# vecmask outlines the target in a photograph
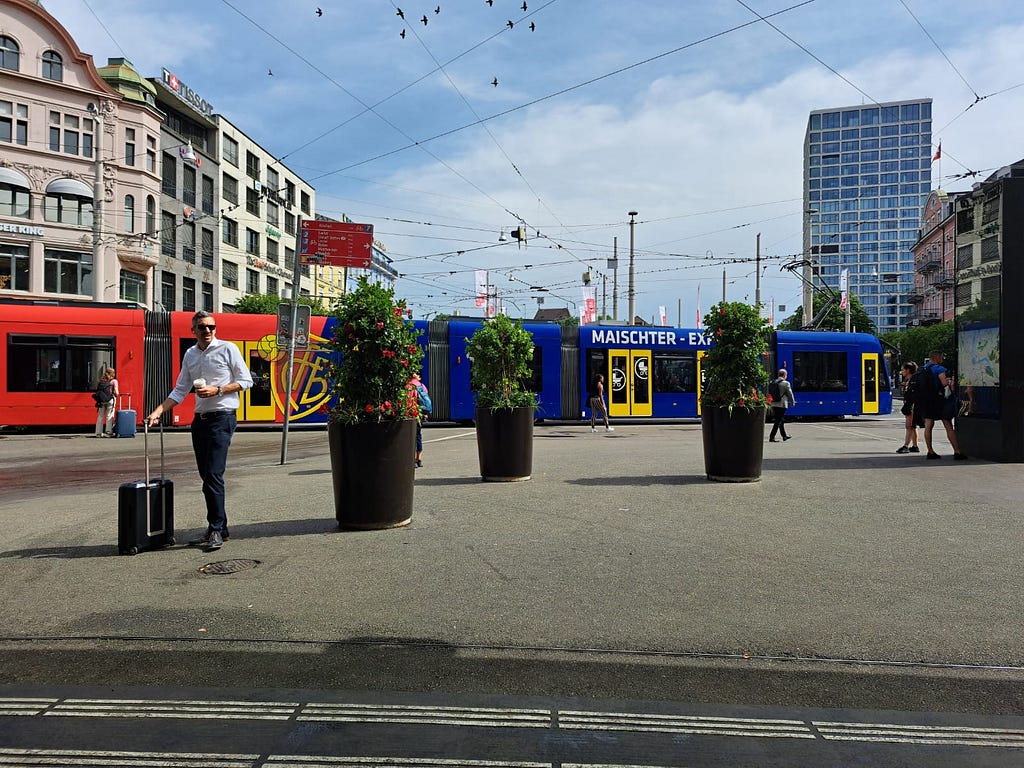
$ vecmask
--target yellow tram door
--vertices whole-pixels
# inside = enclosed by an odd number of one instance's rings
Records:
[[[706,373],[703,364],[703,360],[707,353],[705,350],[698,350],[696,355],[697,367],[696,413],[699,417],[701,414],[701,403],[702,393],[704,386]]]
[[[237,416],[239,422],[275,422],[275,408],[272,395],[272,363],[259,353],[257,342],[235,342],[248,366],[253,379],[253,387],[240,393],[240,404]]]
[[[608,385],[609,416],[652,416],[652,406],[651,352],[647,350],[609,350],[609,372],[607,377]]]
[[[862,353],[861,357],[862,379],[862,399],[861,410],[863,414],[879,414],[879,355],[875,353]]]

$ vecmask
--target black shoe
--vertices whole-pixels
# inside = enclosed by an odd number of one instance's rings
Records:
[[[918,446],[914,446],[909,448],[909,452],[912,453],[918,453],[921,451],[920,450]]]
[[[942,457],[938,454],[933,452],[929,452],[926,456],[927,461],[928,460],[938,460]]]
[[[909,447],[904,445],[898,449],[897,449],[896,453],[901,454],[906,454],[910,452],[910,448]]]
[[[221,532],[217,531],[214,531],[209,534],[209,539],[206,545],[206,549],[209,551],[219,550],[223,544],[223,540]]]
[[[784,435],[782,439],[784,440],[782,441],[788,441],[793,436]]]
[[[779,442],[774,438],[769,438],[769,442]]]
[[[199,547],[208,547],[212,531],[208,528],[202,536],[192,539],[188,541],[188,546]],[[226,542],[230,537],[228,529],[224,529],[221,533],[222,542]]]
[[[961,453],[954,453],[954,459],[957,460],[963,461],[968,459],[968,458],[965,454]]]
[[[421,468],[423,465],[422,460],[416,458],[415,465],[417,468]]]

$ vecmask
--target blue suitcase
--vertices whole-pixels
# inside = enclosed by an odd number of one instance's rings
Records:
[[[128,409],[117,411],[114,429],[117,437],[122,438],[134,438],[136,435],[137,411]]]
[[[164,472],[163,430],[161,425],[160,443],[161,447],[161,477],[151,479],[148,450],[148,428],[145,428],[145,480],[123,483],[118,489],[118,552],[124,555],[134,555],[140,552],[172,546],[175,542],[174,535],[174,515],[173,482],[163,476]]]
[[[118,408],[115,419],[114,430],[114,434],[120,438],[133,438],[136,436],[137,424],[137,411],[131,409],[131,398],[128,394],[127,399],[128,407],[124,409]]]

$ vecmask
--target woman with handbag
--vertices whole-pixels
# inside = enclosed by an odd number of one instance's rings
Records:
[[[116,403],[119,392],[118,383],[115,377],[115,368],[106,367],[92,396],[96,404],[97,414],[94,437],[112,437],[111,424],[115,416]]]

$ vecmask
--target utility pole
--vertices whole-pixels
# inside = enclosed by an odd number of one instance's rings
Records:
[[[727,269],[723,268],[722,283],[722,302],[724,303],[726,300],[726,270]]]
[[[628,308],[629,312],[628,325],[634,325],[635,321],[635,294],[634,247],[635,243],[634,238],[635,218],[639,213],[636,211],[627,212],[630,217],[629,225],[630,229],[629,277],[628,278]]]
[[[761,233],[758,232],[756,238],[756,261],[755,288],[755,303],[759,319],[761,316],[761,289],[760,285],[761,267],[761,253],[760,249]]]
[[[613,237],[613,257],[615,265],[613,271],[613,318],[618,319],[618,295],[617,272],[618,257],[617,252],[617,237]]]
[[[607,275],[602,272],[602,295],[601,320],[607,316]]]
[[[284,416],[282,434],[281,456],[280,465],[287,464],[289,426],[291,411],[297,324],[298,324],[298,303],[301,275],[301,246],[302,216],[300,212],[296,218],[295,250],[293,268],[293,281],[291,301],[290,326],[287,359],[287,365],[286,390],[284,394]]]

